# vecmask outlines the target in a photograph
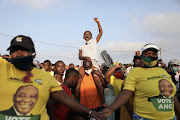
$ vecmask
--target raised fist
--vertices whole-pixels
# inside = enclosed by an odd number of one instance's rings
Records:
[[[99,22],[99,19],[98,18],[94,18],[95,23],[96,22]]]

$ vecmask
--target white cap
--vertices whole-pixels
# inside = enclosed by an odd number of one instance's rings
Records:
[[[148,49],[152,48],[157,50],[158,52],[159,50],[159,48],[155,45],[151,43],[150,43],[146,44],[146,45],[142,47],[142,52],[143,52]]]
[[[171,59],[173,60],[169,61],[168,65],[176,65],[180,66],[180,61],[176,59]]]

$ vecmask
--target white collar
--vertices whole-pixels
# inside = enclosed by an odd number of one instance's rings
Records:
[[[88,45],[93,41],[91,40],[87,41],[86,40],[85,44]]]
[[[32,114],[29,113],[25,115],[22,114],[18,112],[14,106],[13,107],[15,111],[17,116],[30,116]]]

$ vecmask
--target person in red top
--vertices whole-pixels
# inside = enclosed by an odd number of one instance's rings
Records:
[[[69,68],[66,72],[64,81],[61,85],[63,89],[68,95],[72,97],[72,93],[70,89],[70,88],[74,88],[77,84],[79,79],[81,76],[78,71],[73,68]],[[54,118],[57,120],[69,120],[69,114],[71,110],[70,109],[66,107],[62,104],[57,103],[54,107]]]

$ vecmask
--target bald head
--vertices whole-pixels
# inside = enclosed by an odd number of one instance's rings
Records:
[[[86,59],[83,61],[83,66],[85,70],[87,70],[92,68],[92,61],[90,61]]]

